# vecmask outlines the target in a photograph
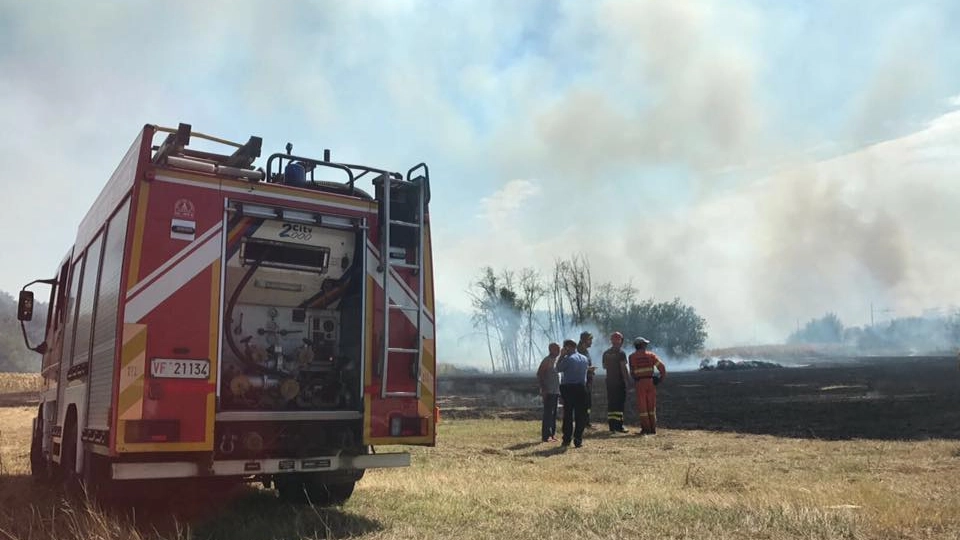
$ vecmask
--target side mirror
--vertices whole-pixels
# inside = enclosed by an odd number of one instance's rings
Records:
[[[18,309],[17,316],[19,321],[32,321],[34,305],[34,293],[23,289],[19,294]]]

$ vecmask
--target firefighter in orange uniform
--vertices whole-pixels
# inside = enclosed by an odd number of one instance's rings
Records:
[[[665,378],[666,374],[665,366],[655,354],[646,350],[650,342],[642,337],[637,337],[634,341],[635,352],[630,355],[629,360],[630,373],[635,382],[637,397],[637,404],[638,414],[642,430],[641,435],[656,434],[656,385]],[[659,373],[659,377],[654,377],[655,368]]]

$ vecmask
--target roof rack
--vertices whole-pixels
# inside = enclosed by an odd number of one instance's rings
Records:
[[[163,143],[153,148],[155,152],[152,160],[154,164],[165,164],[186,169],[217,174],[224,174],[258,181],[264,178],[264,171],[251,169],[252,164],[261,154],[262,141],[260,137],[251,136],[245,145],[193,131],[190,124],[180,123],[176,130],[159,126],[152,126],[156,132],[164,132],[168,134]],[[187,148],[192,137],[195,137],[234,147],[235,151],[229,155],[191,149]]]

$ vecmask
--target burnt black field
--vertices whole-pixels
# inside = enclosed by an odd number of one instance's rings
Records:
[[[662,428],[763,434],[798,438],[907,440],[960,439],[960,368],[956,357],[862,357],[819,361],[811,366],[754,370],[673,372],[658,388],[658,423]],[[441,418],[468,418],[539,419],[536,379],[531,375],[520,376],[443,377],[439,382]],[[600,432],[606,432],[606,401],[604,381],[601,375],[594,383],[592,420]],[[635,425],[635,396],[630,392],[627,402],[626,421]]]
[[[956,357],[863,357],[820,361],[810,366],[751,370],[670,372],[668,378],[658,388],[658,425],[663,428],[763,434],[798,438],[908,440],[945,439],[960,440],[960,366]],[[439,379],[439,401],[442,419],[473,418],[540,419],[540,406],[535,377],[528,374],[509,376],[446,376]],[[594,383],[592,420],[602,435],[606,426],[606,400],[604,378],[600,374]],[[37,404],[37,392],[0,393],[0,407],[27,406]],[[635,398],[632,392],[627,397],[626,422],[636,425]]]

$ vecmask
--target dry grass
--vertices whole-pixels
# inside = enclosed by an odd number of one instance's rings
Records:
[[[41,378],[39,374],[33,373],[0,373],[0,394],[5,393],[25,392],[38,391],[41,389]]]
[[[8,471],[0,480],[0,538],[32,539],[131,538],[380,538],[644,538],[777,539],[960,538],[960,454],[957,441],[892,442],[799,440],[765,436],[667,430],[652,438],[589,436],[583,448],[563,451],[556,444],[538,444],[536,422],[481,420],[449,421],[441,425],[438,448],[414,448],[412,468],[368,472],[351,500],[341,509],[324,510],[281,505],[270,493],[248,489],[238,498],[199,516],[156,504],[140,503],[134,519],[129,513],[105,512],[63,500],[56,491],[33,486],[27,475],[27,446],[32,408],[0,409],[1,455]]]
[[[29,446],[32,424],[32,419],[36,412],[35,407],[0,407],[0,471],[5,475],[0,477],[0,502],[5,493],[3,489],[9,474],[23,474],[29,471]]]

